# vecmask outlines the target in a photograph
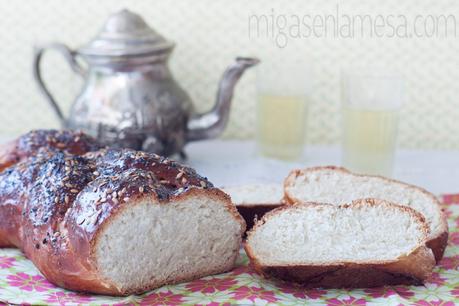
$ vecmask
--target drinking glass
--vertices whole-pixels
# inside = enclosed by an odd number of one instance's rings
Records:
[[[360,173],[391,176],[393,169],[399,118],[399,111],[401,106],[403,85],[400,77],[393,73],[365,70],[350,72],[346,71],[342,72],[342,91],[343,137],[342,141],[343,147],[343,165],[349,169]]]
[[[309,78],[310,74],[308,64],[304,62],[288,62],[284,59],[277,60],[266,60],[261,62],[257,75],[257,89],[258,93],[257,110],[257,139],[258,149],[261,154],[267,156],[281,159],[292,160],[302,157],[305,142],[307,104],[307,95],[310,85]]]

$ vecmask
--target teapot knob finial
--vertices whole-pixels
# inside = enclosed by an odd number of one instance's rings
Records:
[[[110,16],[107,21],[103,27],[101,32],[106,34],[111,33],[130,32],[142,30],[149,29],[148,25],[140,15],[134,13],[127,9],[122,9],[122,10]]]

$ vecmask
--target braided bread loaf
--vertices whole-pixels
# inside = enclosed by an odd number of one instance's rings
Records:
[[[0,155],[0,168],[6,169],[0,174],[0,247],[19,247],[49,281],[68,289],[102,294],[123,295],[142,292],[157,287],[225,271],[233,267],[245,227],[244,222],[231,203],[229,197],[191,169],[156,155],[137,151],[104,149],[92,152],[101,147],[92,139],[82,134],[71,132],[40,131],[26,135],[8,146]]]

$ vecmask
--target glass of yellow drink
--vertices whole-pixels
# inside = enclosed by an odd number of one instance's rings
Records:
[[[258,150],[261,154],[265,156],[287,160],[294,160],[300,158],[302,155],[305,143],[306,120],[307,110],[307,95],[309,84],[309,70],[307,64],[303,63],[286,63],[284,59],[277,61],[262,61],[258,71],[257,78],[258,101],[257,102],[257,131],[256,131]]]
[[[363,71],[342,72],[342,102],[343,126],[342,132],[343,154],[343,165],[353,171],[361,173],[391,176],[393,168],[398,128],[399,113],[402,99],[402,79],[394,74],[361,70]]]

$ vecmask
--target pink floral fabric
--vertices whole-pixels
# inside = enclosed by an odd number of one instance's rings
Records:
[[[2,256],[0,258],[0,268],[5,269],[7,269],[13,266],[16,260],[16,259],[12,257]]]
[[[9,275],[6,277],[8,285],[18,288],[25,291],[32,291],[43,292],[53,288],[54,286],[46,280],[43,276],[39,275],[33,275],[27,274],[23,272],[20,272],[13,275]]]
[[[327,305],[331,306],[346,305],[406,305],[429,306],[448,306],[459,305],[459,194],[443,196],[444,209],[447,214],[450,234],[445,256],[436,268],[429,281],[423,286],[392,286],[376,288],[349,290],[340,290],[306,289],[286,283],[273,282],[262,278],[249,267],[247,258],[242,249],[236,268],[227,273],[211,276],[172,286],[165,286],[142,295],[125,297],[112,297],[96,295],[88,295],[65,290],[48,282],[26,258],[17,249],[0,249],[0,304],[7,303],[25,305],[129,305],[194,305],[205,306],[254,305]]]
[[[45,300],[47,303],[61,305],[87,304],[93,300],[92,296],[87,296],[85,295],[72,292],[60,291],[55,291],[48,295],[46,299]]]

